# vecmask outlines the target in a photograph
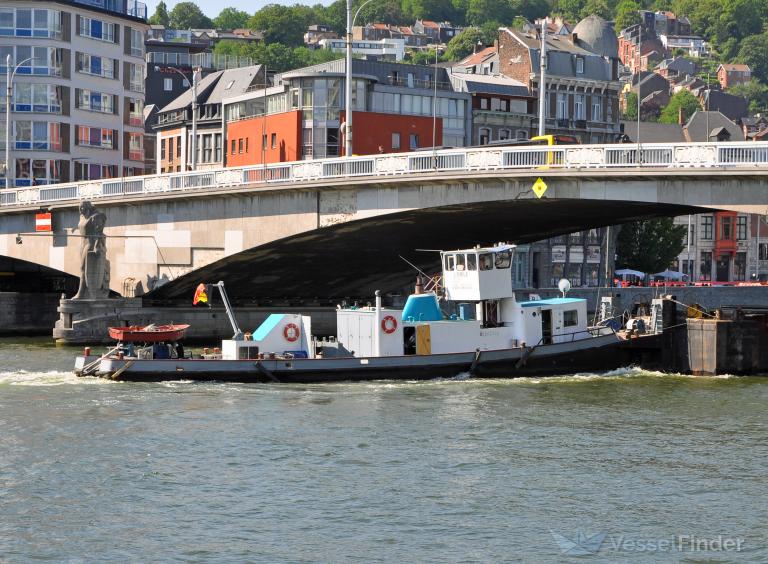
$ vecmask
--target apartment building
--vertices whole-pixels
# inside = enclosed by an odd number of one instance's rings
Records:
[[[15,71],[11,104],[10,161],[3,169],[2,185],[25,186],[139,174],[144,172],[144,35],[147,29],[146,6],[133,0],[11,0],[0,3],[0,76]],[[6,133],[4,117],[0,122],[0,156],[5,154]],[[0,93],[0,111],[6,112],[5,88]],[[5,64],[8,54],[11,59],[11,69]]]

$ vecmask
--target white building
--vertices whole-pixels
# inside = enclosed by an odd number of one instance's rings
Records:
[[[7,75],[6,56],[11,55],[12,69],[18,65],[13,83],[10,142],[10,166],[0,184],[26,186],[142,173],[144,165],[144,34],[147,29],[145,4],[131,0],[5,0],[0,5],[0,78],[4,84]],[[5,116],[0,121],[0,159],[4,159],[6,139]],[[0,94],[0,112],[6,112],[5,87]]]
[[[376,41],[369,40],[361,41],[352,41],[352,50],[354,55],[380,60],[387,60],[402,61],[405,54],[405,39],[383,39]],[[346,47],[344,39],[323,39],[318,42],[323,48],[328,49],[334,52],[345,52]]]
[[[707,45],[702,37],[693,35],[670,35],[660,34],[659,39],[667,50],[682,49],[686,51],[689,56],[698,57],[706,56],[708,53]]]

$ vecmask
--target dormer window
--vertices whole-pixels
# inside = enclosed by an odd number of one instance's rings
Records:
[[[576,73],[579,74],[583,74],[584,72],[584,58],[582,57],[576,57]]]

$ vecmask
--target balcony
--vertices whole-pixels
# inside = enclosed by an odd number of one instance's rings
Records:
[[[560,128],[569,128],[569,119],[567,118],[557,118],[556,121],[556,126]]]
[[[587,127],[587,121],[583,119],[578,119],[580,120],[574,120],[574,128],[579,129],[586,129]]]
[[[409,80],[407,77],[393,76],[391,75],[387,77],[386,85],[410,88],[414,88],[432,90],[435,88],[435,82],[431,80],[427,80],[415,78]],[[452,90],[452,86],[450,82],[438,82],[436,87],[440,90]]]

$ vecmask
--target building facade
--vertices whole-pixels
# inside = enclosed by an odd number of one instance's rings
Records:
[[[613,142],[620,133],[619,122],[619,94],[621,87],[618,78],[618,47],[616,35],[606,21],[596,16],[591,16],[578,23],[570,36],[548,36],[546,48],[547,53],[546,86],[546,133],[575,135],[584,143]],[[505,28],[500,31],[498,47],[501,73],[524,84],[533,95],[538,97],[540,74],[540,37],[532,30],[528,32]]]
[[[343,59],[275,75],[273,87],[252,90],[245,94],[225,99],[224,104],[227,167],[341,156],[344,152],[345,72]],[[446,69],[425,66],[369,61],[354,59],[352,96],[353,122],[353,153],[358,155],[409,151],[444,145],[463,146],[468,143],[470,127],[469,94],[453,90]]]
[[[144,35],[147,29],[145,5],[131,0],[45,1],[17,0],[0,3],[0,74],[5,75],[16,67],[11,100],[10,162],[5,169],[4,185],[24,186],[140,174],[144,173]],[[6,140],[5,117],[0,122],[0,155],[4,155]],[[5,88],[0,95],[0,111],[6,111]],[[13,68],[7,69],[6,58],[10,54]]]

